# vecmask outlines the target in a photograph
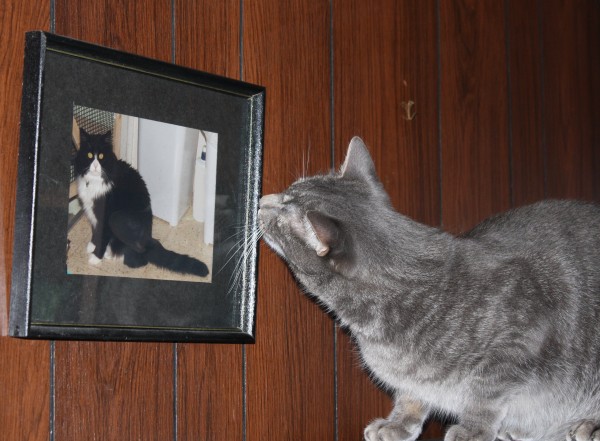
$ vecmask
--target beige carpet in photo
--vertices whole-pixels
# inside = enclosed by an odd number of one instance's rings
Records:
[[[91,238],[91,225],[86,217],[82,216],[68,233],[69,245],[67,260],[67,267],[70,274],[92,275],[167,280],[211,283],[212,271],[213,246],[204,244],[203,237],[204,224],[193,220],[190,208],[176,227],[172,227],[169,223],[155,217],[153,221],[153,237],[161,242],[166,249],[182,254],[187,254],[204,262],[208,267],[210,272],[205,278],[192,275],[181,274],[149,264],[140,268],[130,268],[124,265],[121,258],[113,260],[104,259],[97,265],[91,265],[88,261],[87,245]]]

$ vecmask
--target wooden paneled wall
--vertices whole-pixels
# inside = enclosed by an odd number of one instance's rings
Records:
[[[546,197],[569,197],[600,201],[600,1],[594,0],[159,0],[4,0],[0,6],[0,146],[0,330],[6,335],[8,290],[10,278],[24,31],[42,29],[267,86],[263,192],[279,191],[304,173],[325,172],[342,161],[349,138],[358,133],[370,146],[378,171],[398,210],[420,221],[459,233],[491,214]],[[150,440],[205,440],[224,441],[303,440],[358,441],[368,420],[389,412],[391,402],[362,372],[350,339],[320,308],[300,293],[284,264],[261,244],[256,345],[230,345],[22,341],[0,336],[0,430],[7,441]],[[422,437],[433,438],[443,435],[439,424],[431,423]]]

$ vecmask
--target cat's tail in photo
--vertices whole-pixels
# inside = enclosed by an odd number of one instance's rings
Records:
[[[209,270],[206,264],[197,259],[191,257],[187,255],[181,254],[165,249],[157,239],[151,239],[146,248],[145,256],[149,262],[154,264],[157,266],[181,273],[187,274],[191,274],[203,277],[209,275]]]

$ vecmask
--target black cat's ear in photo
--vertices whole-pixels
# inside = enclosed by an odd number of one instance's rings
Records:
[[[113,139],[112,134],[112,130],[109,130],[109,131],[102,135],[102,140],[103,144],[108,145],[112,145],[112,141]]]
[[[87,132],[81,126],[79,129],[80,143],[80,145],[84,143],[88,138],[89,136]]]

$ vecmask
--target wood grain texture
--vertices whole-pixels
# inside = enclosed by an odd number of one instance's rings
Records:
[[[510,208],[509,156],[508,143],[508,121],[505,11],[503,2],[470,0],[441,0],[440,13],[441,66],[442,72],[441,83],[442,171],[442,218],[445,229],[455,233],[464,231],[490,215]]]
[[[41,441],[48,440],[50,420],[49,412],[50,408],[49,402],[50,392],[49,342],[26,341],[5,337],[0,337],[0,389],[3,398],[0,404],[0,425],[2,433],[2,439],[8,441]]]
[[[396,208],[402,213],[429,225],[440,225],[438,104],[437,13],[435,1],[414,2],[393,0],[374,2],[334,1],[334,38],[335,154],[338,165],[343,160],[348,142],[354,134],[361,136],[369,146],[380,177]],[[391,408],[391,402],[385,394],[376,388],[361,367],[357,351],[345,332],[338,332],[338,426],[340,440],[359,440],[366,425],[374,418],[386,416]],[[438,437],[442,434],[438,425],[430,425],[423,437]],[[409,112],[408,102],[414,102],[413,112]]]
[[[178,440],[241,441],[243,436],[243,402],[242,347],[238,345],[212,345],[178,344],[177,383],[177,422]],[[175,60],[178,64],[232,78],[240,78],[240,2],[236,0],[190,2],[186,0],[175,0]]]
[[[243,439],[242,353],[240,345],[204,345],[178,344],[177,395],[177,406],[178,440],[234,441]]]
[[[547,192],[549,197],[560,198],[577,198],[591,200],[598,196],[600,175],[598,171],[599,124],[598,97],[598,62],[590,61],[598,58],[598,18],[600,6],[597,1],[587,0],[571,1],[554,0],[542,2],[544,83],[543,89],[544,127],[544,135],[547,157]]]
[[[431,225],[440,225],[439,189],[439,150],[437,88],[438,83],[436,1],[424,1],[417,3],[411,1],[349,2],[340,0],[334,3],[334,36],[335,132],[336,161],[339,165],[343,160],[349,140],[355,135],[362,136],[370,149],[381,179],[396,208],[408,216]],[[404,103],[413,102],[414,119],[409,119]]]
[[[263,194],[279,192],[304,173],[326,172],[330,166],[330,134],[329,1],[297,0],[290,1],[266,0],[244,2],[243,66],[244,80],[264,85],[267,89],[263,181]],[[257,313],[256,344],[247,348],[247,441],[278,440],[334,440],[334,394],[333,323],[312,301],[301,294],[284,263],[261,244],[258,309]]]
[[[593,196],[595,201],[600,201],[600,105],[600,82],[596,80],[600,77],[600,58],[593,55],[598,45],[592,43],[589,49],[592,53],[588,58],[591,81],[589,85],[589,91],[593,105],[590,110],[590,114],[592,130],[592,137],[593,177]],[[589,2],[589,24],[589,42],[600,42],[600,1]]]
[[[56,368],[56,396],[55,413],[56,439],[67,440],[91,439],[158,440],[172,439],[175,432],[174,421],[173,344],[145,344],[58,342],[55,350]],[[125,2],[118,0],[110,0],[91,2],[80,0],[57,0],[55,8],[57,33],[126,51],[163,60],[170,60],[172,52],[171,39],[172,33],[171,2],[167,0],[155,0],[143,2]]]
[[[539,2],[513,0],[508,3],[507,25],[509,57],[510,125],[512,193],[512,205],[519,206],[534,202],[545,197],[545,179],[542,116],[542,59],[540,35],[541,20]]]
[[[56,342],[55,391],[55,436],[57,440],[149,440],[162,441],[172,439],[174,432],[173,419],[174,386],[173,381],[172,344],[73,342]]]
[[[49,383],[50,379],[49,356],[49,343],[39,341],[24,341],[6,337],[8,325],[9,296],[12,266],[12,253],[18,148],[24,41],[26,31],[32,29],[49,29],[50,1],[22,0],[8,0],[3,2],[0,11],[0,96],[2,111],[0,115],[0,137],[2,144],[0,151],[0,373],[0,423],[1,439],[8,441],[19,441],[23,440],[40,441],[47,440],[49,436]]]
[[[240,37],[241,13],[239,0],[225,0],[221,1],[205,0],[190,2],[186,0],[175,0],[175,60],[177,64],[240,80]]]
[[[172,47],[172,26],[171,15],[172,7],[171,0],[126,1],[120,0],[102,0],[90,2],[83,0],[55,0],[56,32],[70,37],[84,40],[91,43],[105,45],[115,49],[166,61],[171,61]]]

